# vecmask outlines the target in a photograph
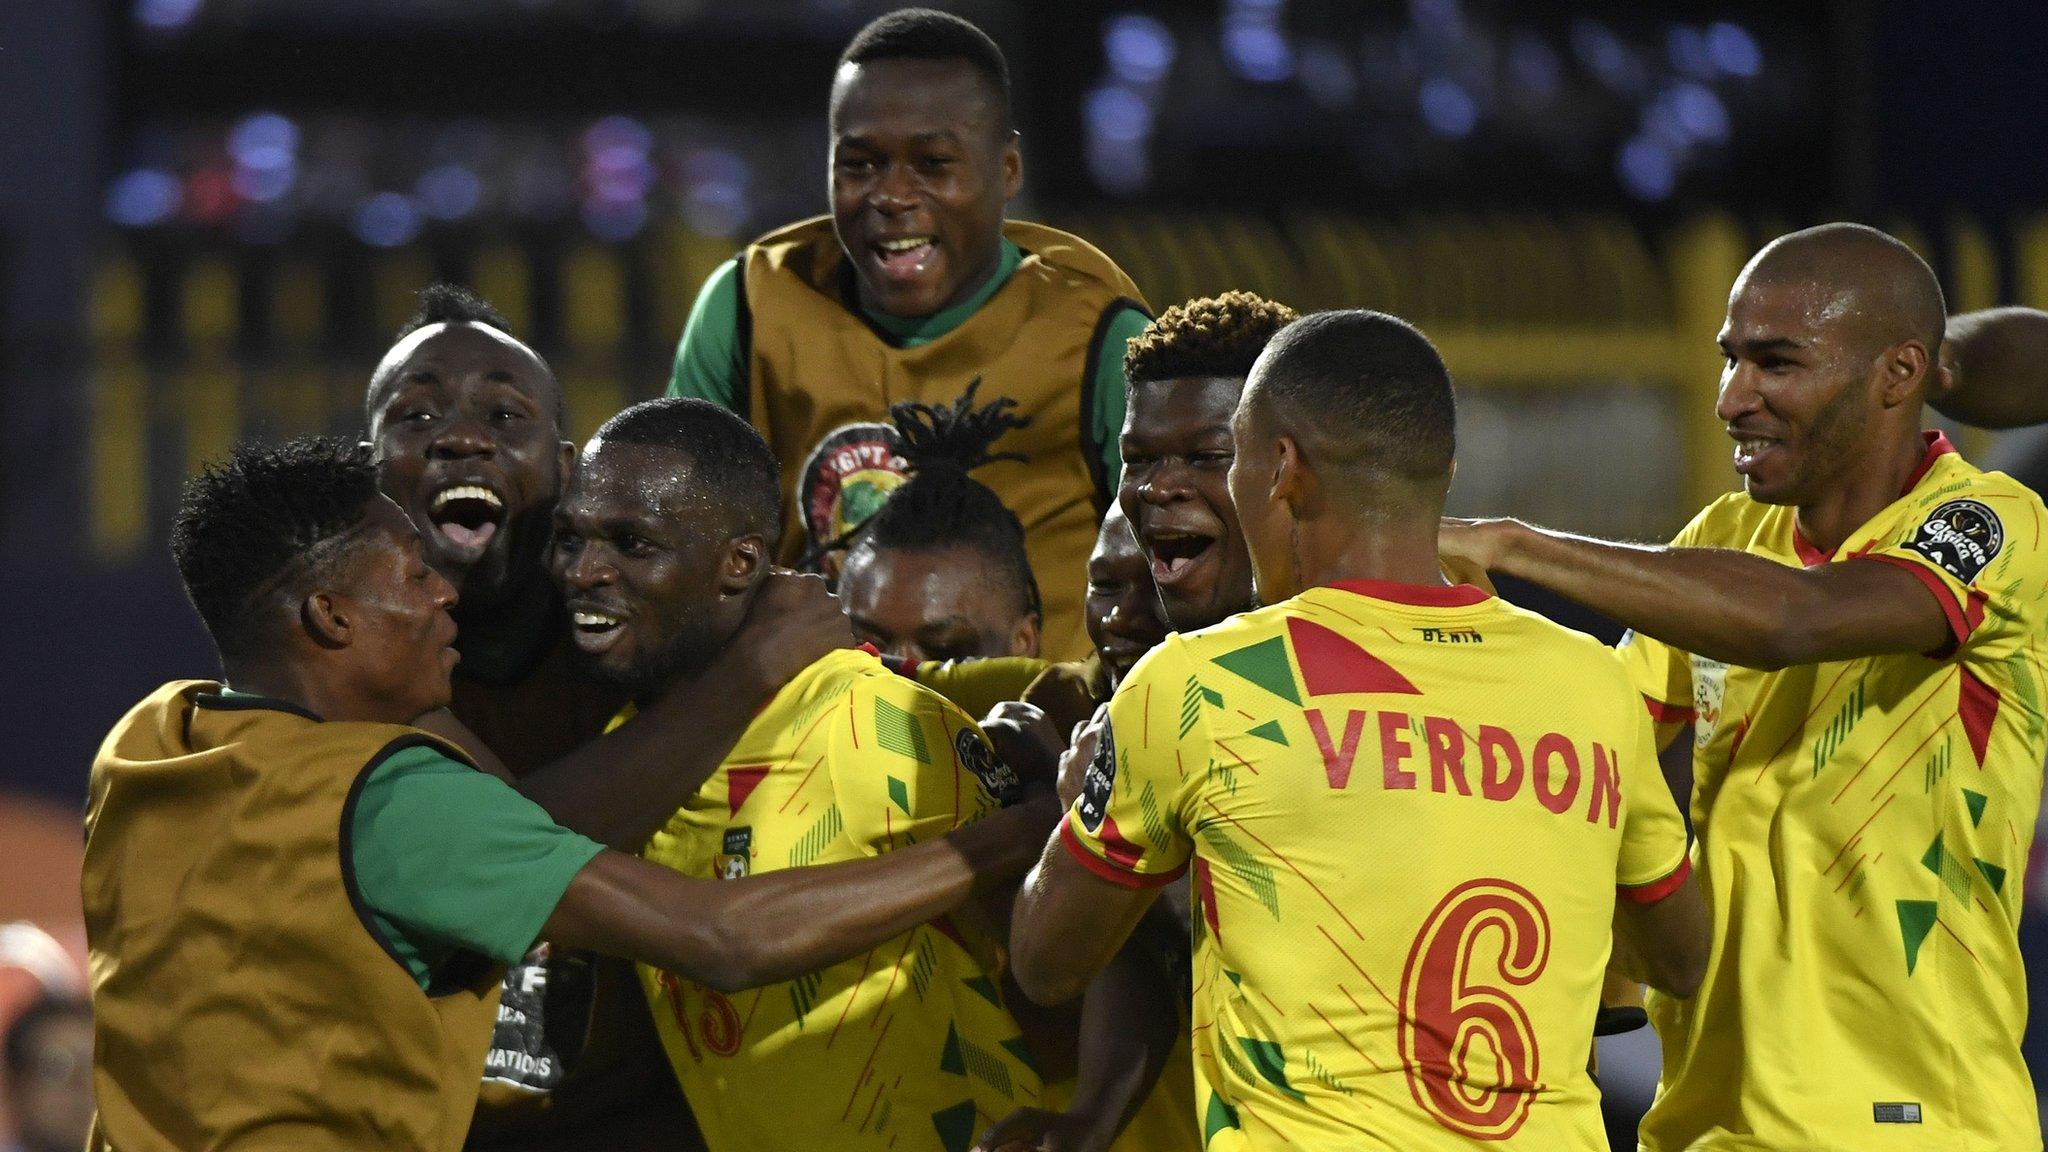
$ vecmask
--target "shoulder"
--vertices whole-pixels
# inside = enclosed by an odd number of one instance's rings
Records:
[[[1673,539],[1673,545],[1696,547],[1742,547],[1775,511],[1773,506],[1760,503],[1743,492],[1730,492],[1707,504]]]
[[[1019,269],[1035,267],[1042,272],[1058,273],[1071,287],[1094,287],[1103,292],[1110,302],[1126,301],[1132,309],[1144,309],[1143,300],[1134,282],[1108,255],[1085,239],[1050,226],[1017,220],[1005,220],[1003,233],[1024,252],[1027,261]]]
[[[764,234],[748,245],[742,254],[741,262],[744,267],[749,289],[755,288],[761,277],[777,273],[788,273],[814,285],[823,283],[825,275],[837,266],[841,252],[830,216],[817,216],[791,224]]]

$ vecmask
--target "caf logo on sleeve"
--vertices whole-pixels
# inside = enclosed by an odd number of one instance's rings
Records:
[[[1116,753],[1113,729],[1105,724],[1101,729],[1098,748],[1085,773],[1083,788],[1076,804],[1084,828],[1091,834],[1098,832],[1102,826],[1113,788],[1116,768]]]
[[[1021,797],[1022,783],[1012,767],[997,757],[987,743],[971,729],[962,728],[955,737],[955,750],[961,762],[981,783],[990,796],[1003,806],[1013,804]]]
[[[1959,499],[1942,504],[1923,522],[1907,546],[1964,584],[1970,584],[1997,555],[2003,544],[2002,522],[1988,506],[1975,500]]]

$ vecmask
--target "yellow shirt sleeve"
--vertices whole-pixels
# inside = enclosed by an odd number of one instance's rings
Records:
[[[1139,662],[1111,700],[1109,717],[1080,795],[1061,827],[1062,842],[1075,859],[1097,875],[1125,887],[1155,887],[1176,879],[1186,870],[1194,846],[1184,814],[1189,781],[1200,779],[1210,759],[1210,736],[1202,687],[1178,637],[1171,636]]]
[[[848,723],[834,725],[827,749],[827,760],[846,838],[871,856],[943,835],[957,827],[979,820],[998,807],[980,776],[1001,769],[979,728],[960,710],[935,693],[894,675],[878,674],[862,678],[850,692]]]
[[[1686,825],[1661,770],[1653,730],[1648,718],[1638,716],[1628,725],[1633,737],[1627,746],[1616,751],[1623,758],[1619,768],[1622,790],[1622,837],[1617,868],[1617,888],[1619,897],[1639,903],[1654,903],[1679,887],[1690,871]]]
[[[2033,607],[2041,590],[2042,554],[2038,546],[2040,504],[2016,484],[1997,484],[1980,474],[1960,491],[1947,484],[1922,499],[1897,532],[1862,556],[1903,568],[1921,580],[1939,604],[1950,627],[1950,642],[1928,655],[1946,659],[1968,646],[1979,649],[2007,638],[2025,637],[2039,611]]]
[[[1623,636],[1616,649],[1653,722],[1659,726],[1681,726],[1696,720],[1689,655],[1655,639],[1629,631]],[[1670,547],[1697,547],[1703,526],[1722,504],[1718,501],[1704,509],[1669,542]]]

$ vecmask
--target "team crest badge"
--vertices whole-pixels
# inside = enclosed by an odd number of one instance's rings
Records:
[[[902,454],[902,440],[891,426],[875,423],[846,424],[826,436],[809,454],[801,471],[797,493],[807,540],[807,552],[820,556],[874,514],[908,477],[908,464]]]
[[[1106,724],[1101,729],[1097,750],[1085,773],[1082,791],[1076,803],[1076,810],[1080,815],[1083,826],[1090,834],[1098,833],[1105,818],[1113,789],[1116,770],[1116,747],[1112,728]]]
[[[716,877],[722,879],[739,879],[748,875],[751,850],[751,826],[725,829],[722,845],[722,852],[714,857],[713,872]]]
[[[1947,502],[1937,508],[1917,530],[1908,547],[1966,585],[1971,583],[1998,554],[2003,545],[2003,528],[1999,518],[1987,505],[1974,500],[1960,499]]]

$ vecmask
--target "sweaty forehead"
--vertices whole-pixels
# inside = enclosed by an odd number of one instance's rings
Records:
[[[1731,295],[1727,317],[1729,334],[1734,339],[1792,339],[1804,342],[1860,337],[1873,320],[1872,311],[1864,297],[1854,286],[1822,283],[1810,278],[1767,275],[1747,275],[1739,280]]]
[[[676,517],[704,502],[692,493],[689,458],[680,451],[653,445],[621,444],[593,440],[585,451],[562,501],[563,511],[603,517]]]
[[[1166,437],[1198,434],[1213,429],[1227,430],[1243,389],[1243,381],[1235,378],[1208,377],[1146,382],[1130,386],[1125,434],[1137,437]]]
[[[890,58],[842,65],[835,75],[830,106],[831,129],[839,136],[887,136],[950,132],[964,137],[993,131],[1002,119],[993,86],[971,63],[960,59]]]
[[[557,385],[545,363],[527,345],[494,328],[472,322],[429,325],[407,336],[387,352],[374,374],[370,405],[377,408],[405,384],[429,375],[446,384],[475,379],[501,379],[551,412],[557,402]]]

